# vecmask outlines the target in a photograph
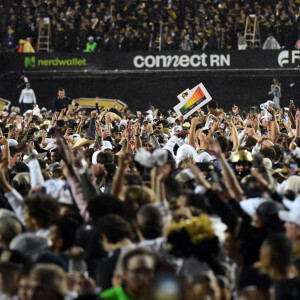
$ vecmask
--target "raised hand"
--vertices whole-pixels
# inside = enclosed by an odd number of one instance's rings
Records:
[[[199,140],[201,141],[205,139],[206,137],[206,135],[204,134],[202,129],[198,129],[200,130],[197,130],[196,134]]]
[[[25,154],[29,154],[31,152],[33,148],[31,147],[30,142],[28,145],[27,140],[28,139],[23,139],[16,147],[18,152],[24,153]]]
[[[212,132],[216,132],[220,127],[220,122],[214,122],[211,128],[211,130]]]
[[[71,128],[67,128],[66,132],[65,130],[64,138],[68,140],[71,138],[69,137],[72,133],[73,135],[73,129]]]
[[[140,126],[139,122],[136,122],[133,127],[135,131],[135,134],[139,134]]]
[[[281,107],[279,114],[279,118],[280,116],[279,120],[281,120],[283,115],[283,109]]]
[[[295,109],[295,107],[294,102],[290,102],[289,107],[289,111],[291,111]]]
[[[57,113],[54,113],[52,116],[51,124],[54,124],[56,122],[57,118]]]
[[[217,157],[221,156],[222,152],[219,142],[215,139],[213,138],[209,138],[207,139],[206,140],[207,146],[206,151],[213,155]]]
[[[68,164],[63,160],[61,160],[60,165],[60,166],[62,170],[63,175],[67,178],[69,178],[74,174],[72,170]]]
[[[272,116],[272,120],[275,120],[275,110],[273,108],[269,108],[268,111]]]
[[[10,131],[9,129],[8,135],[8,139],[12,139],[15,135],[15,128],[13,127]]]
[[[266,136],[261,136],[257,139],[257,143],[259,144],[262,144],[264,140],[267,140],[269,138]]]
[[[125,152],[120,154],[118,164],[119,168],[124,170],[125,169],[129,166],[132,161],[132,154],[129,152]]]
[[[2,135],[2,131],[0,128],[1,140],[0,138],[0,143],[3,145],[7,144],[8,142],[5,137],[5,136]]]
[[[134,139],[130,139],[132,140],[129,140],[130,148],[132,152],[135,152],[136,150],[136,141]]]
[[[251,135],[249,136],[253,136],[255,133],[255,132],[253,128],[245,127],[244,130],[245,133]]]
[[[57,139],[59,147],[58,152],[59,155],[62,160],[65,161],[66,165],[70,168],[72,168],[72,161],[73,155],[69,146],[66,145],[63,141],[63,139],[59,138]]]
[[[190,164],[189,169],[194,176],[195,178],[195,182],[198,184],[203,186],[204,188],[208,189],[210,188],[210,184],[209,183],[204,177],[202,173],[197,166],[193,165],[191,165]]]
[[[92,168],[94,176],[97,177],[106,172],[106,170],[103,164],[98,163],[97,165],[93,165]]]
[[[200,122],[198,117],[194,117],[193,119],[192,117],[191,124],[194,124],[196,126],[201,123],[202,122]]]
[[[83,116],[80,120],[78,127],[81,127],[85,121],[85,119]]]
[[[146,131],[150,134],[154,133],[153,132],[153,127],[152,123],[148,123],[146,127]]]
[[[295,119],[298,121],[300,121],[300,113],[299,108],[297,108],[296,115],[295,114]]]
[[[233,113],[236,115],[237,114],[239,110],[238,106],[234,105],[232,108]]]
[[[128,119],[128,123],[127,121],[125,132],[126,130],[126,135],[127,137],[131,137],[132,135],[132,130],[130,121]]]

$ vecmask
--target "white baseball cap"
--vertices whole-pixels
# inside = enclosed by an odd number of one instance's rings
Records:
[[[103,143],[102,150],[104,150],[108,149],[113,150],[113,148],[111,142],[109,141],[104,140]]]
[[[300,226],[300,208],[297,207],[290,211],[279,211],[279,217],[282,221],[287,222],[293,223],[299,226]]]
[[[282,203],[283,203],[286,208],[288,208],[288,210],[299,209],[300,209],[300,196],[296,196],[298,197],[293,201],[292,201],[288,199],[283,199]]]
[[[265,198],[257,197],[253,198],[249,198],[240,202],[240,206],[249,216],[253,217],[255,214],[257,209],[260,205],[261,204],[267,201]]]

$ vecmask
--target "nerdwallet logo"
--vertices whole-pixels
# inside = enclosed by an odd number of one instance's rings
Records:
[[[297,67],[299,67],[300,59],[300,50],[295,50],[291,51],[285,50],[283,51],[281,51],[278,56],[278,63],[280,67],[285,67],[283,66],[287,64],[291,64],[293,65],[298,63]]]
[[[29,56],[25,56],[24,60],[24,64],[25,68],[34,68],[36,67],[36,63],[35,58],[34,56],[30,57]]]
[[[82,66],[86,66],[87,64],[86,59],[73,58],[67,59],[61,59],[57,58],[51,59],[37,59],[34,56],[30,57],[26,56],[24,62],[25,69],[26,68],[46,67],[56,66],[63,67],[68,66],[66,67]]]

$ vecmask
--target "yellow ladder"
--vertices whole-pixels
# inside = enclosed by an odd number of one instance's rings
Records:
[[[50,50],[51,32],[51,27],[50,20],[49,18],[41,18],[39,22],[39,32],[37,46],[37,52],[44,52],[42,51],[49,52]]]
[[[259,22],[257,17],[254,17],[254,24],[252,21],[253,18],[252,17],[251,19],[249,15],[246,20],[245,30],[244,33],[244,37],[249,48],[253,49],[262,47],[261,42],[259,26]],[[253,26],[253,27],[251,26],[252,24]]]

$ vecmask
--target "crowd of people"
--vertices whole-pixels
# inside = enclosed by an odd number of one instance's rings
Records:
[[[238,49],[238,37],[244,34],[246,18],[251,15],[251,24],[250,28],[254,26],[254,16],[258,16],[262,44],[266,40],[270,32],[281,48],[292,49],[300,47],[297,43],[300,34],[299,1],[295,0],[287,1],[255,1],[209,0],[205,1],[153,0],[129,0],[125,1],[91,0],[72,1],[64,0],[34,0],[6,1],[6,26],[7,34],[3,42],[4,47],[9,51],[17,51],[20,39],[24,40],[30,38],[32,45],[36,45],[38,37],[39,21],[47,19],[51,23],[52,43],[52,50],[69,52],[78,51],[94,52],[109,51],[140,51],[157,50],[161,40],[161,49],[166,51],[215,50],[221,49],[226,50]],[[89,43],[95,44],[90,48]]]
[[[109,110],[100,110],[99,97],[95,97],[95,108],[89,111],[67,96],[61,87],[51,109],[39,108],[35,97],[30,108],[23,99],[32,97],[28,83],[19,100],[24,107],[5,107],[0,112],[0,145],[0,299],[38,300],[89,299],[130,300],[191,299],[234,300],[295,300],[300,298],[300,137],[300,112],[293,102],[286,108],[276,108],[274,101],[270,100],[256,107],[242,109],[233,104],[231,111],[225,111],[213,100],[187,118],[152,106],[146,111],[138,111],[117,105]]]

